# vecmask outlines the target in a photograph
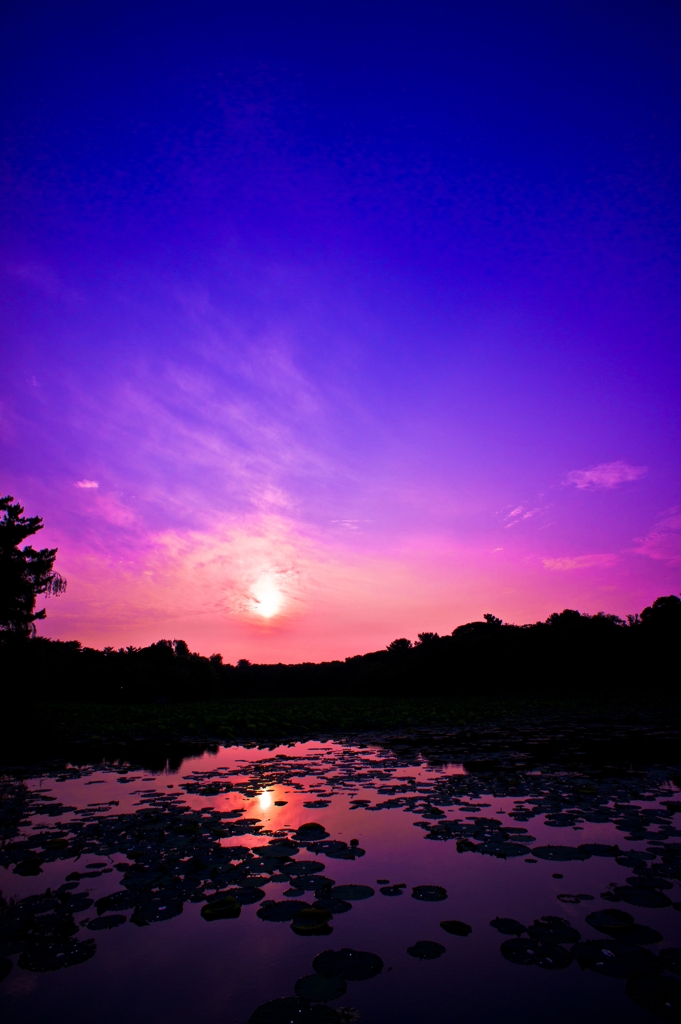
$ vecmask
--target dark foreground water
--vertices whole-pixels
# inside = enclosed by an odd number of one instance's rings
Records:
[[[379,1022],[456,1021],[465,1024],[561,1022],[681,1020],[681,779],[668,736],[631,745],[529,733],[515,743],[491,729],[475,749],[445,736],[376,738],[366,743],[311,742],[266,749],[232,747],[185,758],[176,768],[149,760],[14,767],[2,777],[2,851],[0,855],[0,1013],[7,1024],[40,1022],[201,1024]]]

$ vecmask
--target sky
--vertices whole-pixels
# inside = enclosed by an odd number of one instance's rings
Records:
[[[41,635],[103,647],[184,638],[195,651],[263,662],[341,659],[423,631],[446,632],[489,611],[509,622],[533,622],[565,607],[626,615],[681,587],[680,385],[681,353],[681,7],[670,0],[417,2],[276,2],[5,0],[0,37],[1,130],[0,293],[2,324],[0,375],[1,488],[46,521],[39,544],[59,547],[56,566],[69,582],[65,596],[47,601]]]

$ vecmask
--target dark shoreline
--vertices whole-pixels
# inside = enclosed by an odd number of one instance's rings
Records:
[[[0,765],[9,766],[47,758],[70,758],[81,763],[88,760],[175,760],[227,745],[269,746],[308,740],[351,739],[355,742],[384,742],[441,748],[462,758],[474,756],[475,748],[500,750],[524,744],[561,757],[582,746],[611,751],[611,759],[681,761],[681,698],[634,699],[629,697],[555,699],[532,696],[461,698],[348,698],[235,698],[228,701],[122,705],[83,703],[17,705],[3,723]]]

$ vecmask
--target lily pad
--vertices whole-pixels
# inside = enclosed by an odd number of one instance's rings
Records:
[[[572,954],[559,945],[542,944],[539,954],[536,959],[536,966],[545,970],[561,970],[566,968],[572,963]]]
[[[423,885],[412,888],[412,898],[422,901],[441,901],[447,899],[447,893],[446,889],[440,886],[432,885]]]
[[[239,917],[241,912],[241,905],[232,895],[224,894],[217,898],[213,898],[206,903],[201,909],[201,916],[208,922],[221,919],[234,919]]]
[[[302,911],[309,908],[309,904],[301,901],[287,900],[277,902],[268,900],[263,903],[256,912],[258,917],[265,921],[280,922],[289,922],[298,914]]]
[[[64,938],[76,934],[78,927],[70,914],[63,914],[53,913],[39,916],[31,924],[32,937],[38,940],[47,942],[60,941]]]
[[[339,859],[352,860],[365,856],[366,851],[358,846],[350,846],[343,850],[327,851],[325,855],[332,859]]]
[[[444,929],[447,933],[464,937],[468,936],[472,931],[472,926],[460,921],[455,920],[441,921],[439,926]]]
[[[321,875],[308,875],[306,876],[296,876],[295,881],[295,886],[300,889],[306,892],[319,892],[323,895],[329,893],[335,884],[335,880],[329,878]]]
[[[446,948],[442,945],[436,942],[425,940],[417,942],[412,946],[407,949],[408,955],[421,960],[429,960],[436,959],[446,952]]]
[[[280,870],[282,874],[291,876],[313,874],[323,872],[325,865],[317,861],[303,861],[292,861],[281,866]]]
[[[322,825],[314,822],[310,822],[302,825],[296,830],[295,838],[301,842],[321,840],[327,838],[329,834]]]
[[[626,879],[626,883],[634,888],[666,890],[673,888],[673,883],[657,876],[655,877],[647,877],[633,876]]]
[[[350,884],[346,885],[335,885],[331,891],[331,896],[344,900],[355,901],[363,900],[371,897],[376,893],[372,887],[364,885],[355,885]]]
[[[107,916],[99,917],[89,922],[88,929],[97,931],[111,929],[119,926],[125,923],[127,919],[125,915],[109,915]]]
[[[526,927],[516,920],[509,918],[502,918],[498,917],[493,920],[489,924],[502,934],[507,935],[514,935],[518,936],[526,931]]]
[[[256,1009],[249,1019],[249,1024],[340,1024],[342,1018],[335,1010],[323,1004],[310,1005],[309,1001],[301,998],[293,997],[288,997],[267,1002]]]
[[[76,965],[91,959],[96,953],[96,944],[94,939],[79,941],[72,939],[68,939],[61,942],[46,944],[41,944],[25,951],[19,956],[18,965],[21,969],[40,973],[58,970],[62,968]]]
[[[296,913],[292,920],[292,927],[297,933],[304,932],[314,932],[326,925],[331,918],[332,914],[319,908],[308,906]]]
[[[532,851],[533,856],[542,860],[554,862],[564,862],[576,860],[582,861],[590,858],[591,854],[582,848],[578,848],[566,846],[550,846],[534,847]]]
[[[28,911],[33,914],[41,915],[55,910],[67,902],[67,900],[61,901],[58,897],[45,894],[37,894],[33,896],[25,897],[18,902],[16,906],[21,912]]]
[[[347,990],[346,982],[339,976],[326,977],[316,973],[302,978],[296,982],[294,991],[297,997],[314,1002],[326,1002],[340,998]]]
[[[616,863],[621,866],[632,868],[640,867],[645,864],[646,858],[650,859],[654,859],[655,854],[646,854],[641,851],[630,850],[617,856]]]
[[[651,952],[635,944],[616,940],[590,940],[577,943],[572,949],[572,954],[582,968],[593,970],[597,973],[612,977],[625,978],[662,972],[665,964]]]
[[[242,905],[248,905],[260,902],[265,898],[265,893],[262,889],[256,888],[237,888],[229,890],[229,894]]]
[[[268,884],[270,881],[270,877],[258,876],[250,876],[241,879],[237,879],[240,888],[252,888],[256,889]]]
[[[9,958],[5,957],[0,957],[0,982],[4,980],[10,973],[13,966],[12,962]]]
[[[287,840],[277,839],[272,839],[267,847],[257,847],[253,849],[263,856],[273,856],[286,858],[295,856],[300,851],[300,847]]]
[[[613,891],[615,896],[631,905],[645,908],[656,909],[660,909],[671,905],[671,900],[667,896],[656,890],[649,890],[636,888],[629,886],[616,886]]]
[[[183,910],[183,904],[182,900],[176,900],[160,897],[149,901],[136,908],[130,919],[132,923],[139,925],[146,925],[167,920],[180,915]]]
[[[586,918],[586,922],[598,930],[608,934],[616,932],[619,929],[631,927],[635,922],[633,916],[626,912],[615,909],[608,909],[591,913]]]
[[[630,979],[626,986],[626,993],[630,999],[651,1013],[665,1020],[675,1022],[681,1021],[681,982],[674,978],[664,977],[643,977]]]
[[[663,939],[662,934],[648,926],[639,924],[635,924],[625,929],[620,929],[616,932],[612,933],[614,937],[640,945],[650,945],[660,943]]]
[[[313,842],[308,844],[307,849],[311,852],[328,856],[333,856],[333,855],[349,849],[348,844],[342,841],[329,839]]]
[[[328,950],[319,954],[314,958],[312,966],[315,972],[326,977],[340,977],[348,981],[354,981],[367,980],[378,975],[383,970],[383,960],[375,954],[348,948],[344,948],[338,951]]]
[[[323,895],[331,891],[332,887],[336,884],[335,880],[323,875],[311,874],[310,875],[296,876],[291,880],[293,884],[307,891],[311,891],[324,890]]]
[[[131,910],[141,902],[143,902],[143,898],[153,899],[153,893],[134,892],[124,889],[120,889],[117,893],[112,893],[108,896],[102,896],[95,904],[98,914],[106,913],[110,910]]]
[[[36,856],[29,857],[17,864],[13,870],[13,873],[22,876],[38,876],[42,871],[41,865],[43,862],[42,858]]]
[[[139,903],[139,895],[125,890],[121,890],[101,898],[96,901],[96,906],[98,914],[103,914],[109,911],[116,911],[132,909]]]
[[[400,896],[404,893],[404,886],[398,885],[387,885],[381,887],[379,891],[382,894],[389,897]]]
[[[474,852],[492,856],[502,859],[524,856],[533,852],[529,847],[516,843],[492,839],[481,843],[468,845],[468,849]]]
[[[320,909],[329,911],[332,915],[344,913],[352,909],[351,903],[334,896],[319,899],[314,901],[313,906]]]

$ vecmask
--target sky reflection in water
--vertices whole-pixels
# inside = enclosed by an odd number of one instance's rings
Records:
[[[1,868],[4,973],[0,999],[4,1020],[26,1024],[47,1019],[102,1022],[155,1020],[274,1024],[290,1019],[328,1024],[340,1021],[411,1021],[444,1016],[481,1024],[503,1014],[505,1021],[552,1020],[680,1020],[681,842],[678,766],[594,765],[572,759],[543,764],[525,748],[493,750],[453,765],[445,741],[428,745],[356,746],[314,742],[262,750],[233,747],[185,759],[177,772],[139,770],[123,765],[52,766],[15,771],[4,779]],[[340,957],[318,958],[330,949]]]

